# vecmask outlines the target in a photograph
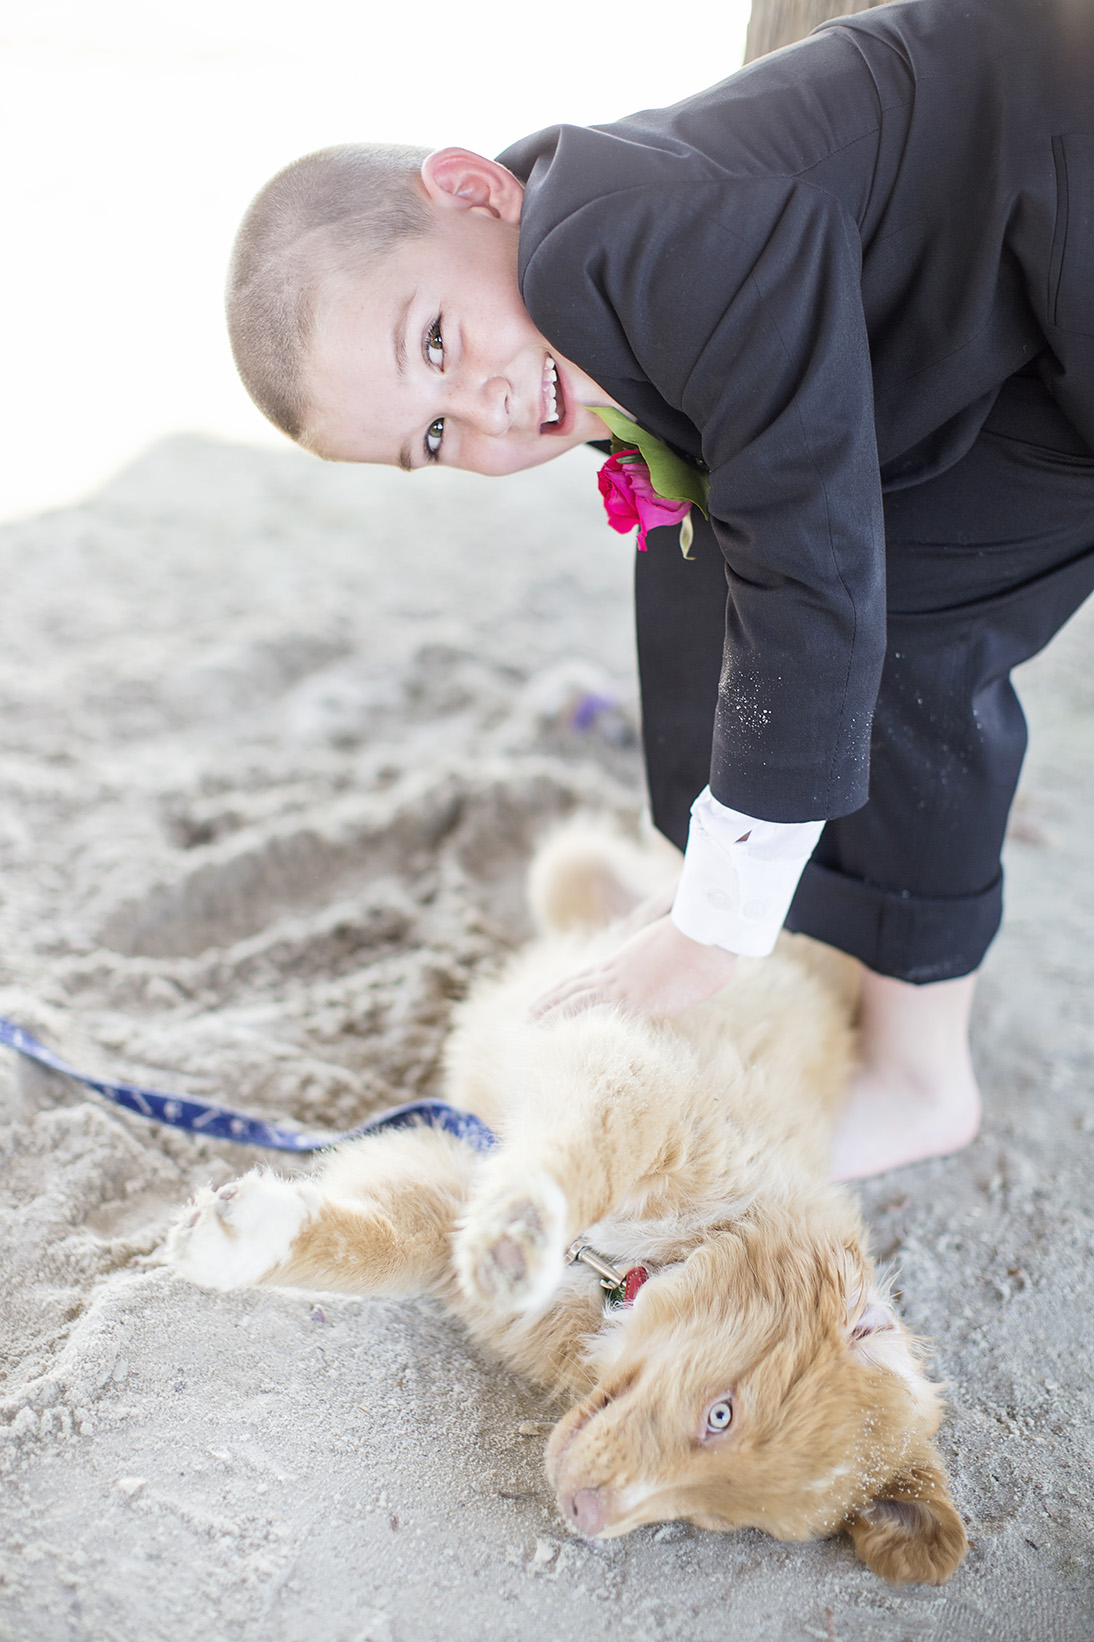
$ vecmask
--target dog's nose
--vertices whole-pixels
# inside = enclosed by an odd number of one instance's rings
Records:
[[[564,1495],[563,1509],[568,1521],[583,1537],[593,1537],[600,1533],[608,1521],[610,1497],[607,1491],[596,1488],[582,1488],[571,1494]]]

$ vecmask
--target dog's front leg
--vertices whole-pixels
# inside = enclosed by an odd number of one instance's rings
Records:
[[[695,1064],[687,1044],[670,1032],[624,1018],[614,1010],[599,1008],[548,1026],[527,1028],[523,1059],[512,1060],[509,1074],[519,1080],[503,1149],[484,1164],[455,1243],[457,1272],[466,1295],[502,1310],[533,1310],[547,1302],[558,1283],[569,1243],[582,1231],[620,1208],[648,1209],[657,1197],[663,1212],[688,1171],[695,1148],[703,1142],[694,1122]]]
[[[476,1156],[463,1142],[431,1129],[422,1128],[355,1140],[329,1155],[317,1176],[286,1180],[260,1167],[215,1191],[205,1187],[179,1217],[167,1240],[166,1259],[183,1277],[204,1287],[222,1289],[268,1284],[374,1294],[407,1295],[441,1288],[451,1277],[451,1232],[467,1192]]]

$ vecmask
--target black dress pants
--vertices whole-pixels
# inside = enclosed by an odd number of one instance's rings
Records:
[[[1094,456],[1033,375],[1022,374],[1006,383],[975,444],[963,459],[932,480],[888,493],[885,499],[888,605],[887,655],[873,722],[869,800],[861,810],[827,824],[790,909],[786,925],[850,953],[879,973],[918,983],[954,978],[976,970],[997,930],[1002,912],[1001,847],[1026,745],[1026,722],[1009,676],[1012,668],[1039,651],[1094,588]],[[648,552],[637,557],[636,605],[645,751],[654,824],[681,848],[686,842],[690,804],[709,779],[711,738],[724,640],[725,570],[713,533],[699,520],[692,563],[681,560],[674,529],[651,532]]]

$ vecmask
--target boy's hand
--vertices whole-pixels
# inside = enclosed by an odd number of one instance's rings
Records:
[[[684,935],[666,915],[638,930],[610,958],[575,975],[535,1001],[531,1009],[532,1018],[547,1021],[580,1012],[597,1004],[614,1004],[629,1014],[647,1018],[670,1018],[711,996],[732,978],[737,956],[719,947],[703,945]]]

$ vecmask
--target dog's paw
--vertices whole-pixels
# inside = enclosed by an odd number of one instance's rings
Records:
[[[549,1302],[563,1271],[566,1244],[567,1204],[562,1190],[552,1181],[543,1178],[491,1194],[472,1202],[454,1245],[458,1278],[467,1296],[501,1310],[538,1310]]]
[[[256,1284],[289,1258],[293,1243],[307,1220],[320,1209],[322,1194],[307,1181],[289,1182],[258,1168],[214,1191],[207,1187],[200,1190],[170,1231],[165,1247],[165,1258],[183,1278],[207,1288],[226,1290]]]

